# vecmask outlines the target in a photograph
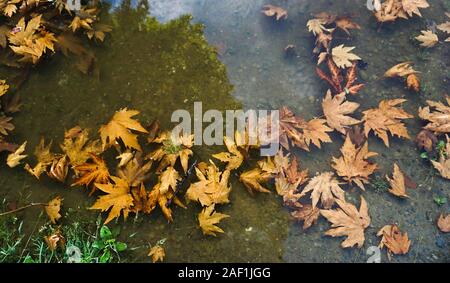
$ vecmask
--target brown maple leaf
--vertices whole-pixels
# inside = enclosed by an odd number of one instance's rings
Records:
[[[401,63],[400,63],[392,67],[388,70],[385,72],[384,76],[387,77],[391,78],[398,77],[406,77],[412,74],[416,74],[421,73],[413,69],[412,65],[413,63],[409,61]]]
[[[347,115],[353,113],[359,106],[359,104],[354,102],[345,101],[346,98],[345,93],[341,93],[332,97],[331,91],[329,89],[322,103],[322,108],[328,125],[332,128],[343,134],[345,134],[347,127],[360,123],[360,121]]]
[[[356,244],[359,248],[363,246],[365,240],[364,231],[370,224],[371,220],[368,211],[366,200],[361,195],[361,202],[359,210],[352,204],[346,202],[342,199],[337,199],[336,201],[340,208],[333,210],[321,210],[319,213],[332,223],[332,229],[325,232],[325,235],[336,237],[347,236],[346,240],[341,243],[342,248],[352,247]]]
[[[331,208],[335,202],[340,199],[344,199],[345,192],[340,188],[340,184],[332,172],[324,172],[312,178],[302,191],[301,196],[305,195],[309,192],[311,192],[312,206],[316,207],[320,199],[322,206],[326,209]]]
[[[56,224],[56,221],[61,218],[61,216],[60,211],[63,198],[62,198],[58,196],[50,201],[44,208],[50,220],[53,224]]]
[[[394,163],[393,175],[392,179],[387,176],[386,177],[391,187],[390,186],[389,192],[394,195],[400,197],[406,198],[409,197],[406,193],[406,184],[405,177],[403,173],[400,169],[398,165]]]
[[[309,228],[316,223],[317,223],[318,219],[320,216],[320,209],[316,207],[312,207],[314,206],[307,204],[290,213],[292,214],[290,215],[297,221],[303,221],[303,229],[305,230]]]
[[[416,137],[415,142],[417,146],[420,150],[423,149],[429,153],[433,151],[438,141],[437,137],[430,131],[425,129],[420,131]]]
[[[424,120],[428,121],[428,124],[424,128],[438,134],[446,133],[450,133],[450,98],[448,95],[446,98],[447,105],[443,104],[442,102],[438,102],[427,100],[428,106],[419,109],[419,117]]]
[[[379,107],[367,110],[363,112],[364,130],[367,138],[371,131],[374,131],[375,135],[382,139],[385,145],[389,147],[388,131],[391,135],[410,139],[407,129],[401,120],[413,118],[414,117],[396,105],[398,105],[406,101],[405,99],[393,99],[391,100],[384,100],[379,103]]]
[[[269,17],[275,17],[277,21],[287,19],[288,15],[288,12],[284,9],[280,7],[272,5],[268,4],[270,5],[267,5],[263,6],[262,13]]]
[[[336,171],[339,176],[343,177],[344,180],[348,182],[354,182],[360,188],[365,191],[364,185],[369,183],[368,179],[371,174],[378,168],[377,164],[373,164],[367,161],[368,158],[372,157],[377,155],[377,153],[369,151],[367,141],[361,148],[357,148],[352,142],[349,136],[347,136],[344,143],[343,147],[341,149],[342,157],[338,158],[333,157],[332,162],[332,166]]]
[[[445,152],[441,154],[440,155],[439,161],[437,161],[431,160],[432,163],[435,169],[438,170],[441,176],[447,179],[450,179],[450,138],[446,135],[447,140],[446,149],[445,147]]]
[[[397,255],[402,254],[406,254],[409,250],[411,243],[406,232],[402,233],[397,225],[386,225],[378,231],[377,236],[382,237],[379,246],[381,249],[386,246],[389,254],[392,253]]]

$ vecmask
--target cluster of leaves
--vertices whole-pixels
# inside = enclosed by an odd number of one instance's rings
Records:
[[[4,55],[1,63],[7,66],[20,68],[29,64],[35,65],[47,56],[59,50],[65,55],[71,53],[79,57],[77,67],[86,74],[94,69],[95,57],[92,52],[85,49],[77,36],[84,33],[89,39],[94,39],[98,41],[103,41],[106,33],[112,31],[110,26],[99,23],[100,1],[91,1],[85,5],[81,5],[81,11],[72,11],[66,0],[47,1],[31,0],[1,0],[0,9],[3,24],[0,27],[0,41],[1,51]]]
[[[374,14],[378,22],[382,23],[395,21],[398,19],[407,19],[411,18],[415,15],[422,17],[420,9],[428,8],[430,6],[427,0],[385,0],[381,2],[380,0],[374,0]]]

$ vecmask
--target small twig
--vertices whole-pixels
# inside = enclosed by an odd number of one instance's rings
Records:
[[[32,203],[25,206],[12,210],[6,212],[0,213],[0,217],[3,216],[18,212],[26,209],[31,207],[38,206],[46,206],[49,204],[45,203]]]

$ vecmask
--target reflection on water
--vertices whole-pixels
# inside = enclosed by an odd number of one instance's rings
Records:
[[[247,108],[268,109],[288,105],[297,113],[307,118],[321,115],[320,102],[327,86],[314,75],[315,61],[312,54],[313,39],[304,26],[313,12],[330,11],[342,14],[351,13],[363,28],[349,40],[343,35],[342,42],[356,47],[355,52],[369,64],[369,68],[359,74],[367,86],[355,100],[361,104],[361,111],[376,105],[381,99],[403,97],[410,101],[404,107],[413,114],[426,99],[441,99],[447,86],[449,51],[443,47],[424,52],[411,42],[410,37],[426,27],[426,18],[441,22],[445,19],[443,11],[450,8],[445,0],[433,0],[432,7],[423,12],[424,18],[400,22],[379,29],[361,0],[329,0],[279,0],[270,2],[287,9],[289,13],[287,21],[277,23],[261,15],[260,8],[269,1],[213,0],[149,0],[150,13],[164,24],[148,18],[145,6],[133,1],[111,1],[111,12],[102,14],[102,21],[113,25],[113,31],[104,44],[94,47],[101,73],[99,80],[78,73],[72,65],[72,61],[58,56],[34,72],[21,90],[24,106],[15,119],[16,129],[14,138],[17,142],[27,140],[29,150],[36,145],[41,135],[61,142],[64,130],[78,124],[83,127],[96,128],[107,120],[116,109],[127,106],[142,111],[139,119],[145,124],[158,117],[167,128],[171,112],[179,108],[192,109],[194,101],[202,101],[204,108],[228,109]],[[196,215],[201,208],[191,203],[187,210],[175,209],[173,224],[167,224],[159,211],[150,217],[141,216],[135,221],[129,219],[123,226],[123,237],[131,246],[142,247],[166,237],[167,261],[366,261],[365,250],[339,248],[340,240],[322,236],[329,224],[323,220],[306,232],[288,219],[288,215],[274,195],[250,196],[236,179],[232,180],[231,205],[221,207],[221,211],[232,216],[220,225],[227,232],[216,238],[205,238],[197,227]],[[380,176],[389,173],[394,160],[420,185],[408,201],[399,201],[387,195],[369,190],[363,194],[369,204],[372,226],[367,230],[365,248],[377,244],[376,230],[386,224],[396,222],[407,231],[413,242],[413,250],[398,261],[444,261],[448,254],[434,244],[438,235],[429,215],[438,213],[432,199],[435,193],[448,195],[448,184],[437,178],[427,178],[431,171],[421,161],[412,143],[394,139],[388,151],[377,139],[370,142],[371,150],[379,153]],[[31,192],[32,201],[47,201],[49,195],[60,194],[65,198],[65,207],[83,210],[94,202],[83,190],[65,187],[45,179],[39,182],[21,171],[8,169],[1,165],[0,193],[10,198]],[[428,89],[420,96],[408,93],[401,83],[380,78],[387,67],[405,60],[414,60]],[[335,143],[325,145],[322,150],[315,149],[308,153],[296,151],[304,168],[309,168],[311,175],[330,169],[329,163],[331,156],[337,156],[343,139],[334,134]],[[129,253],[128,261],[148,261],[145,247]],[[206,160],[219,148],[195,148],[197,154]],[[418,120],[407,122],[412,137],[421,126]],[[348,201],[358,202],[360,191],[349,188]],[[296,56],[286,57],[283,50],[289,43],[295,46]],[[96,219],[95,214],[87,210],[82,217]],[[25,219],[36,221],[32,212],[25,212]],[[194,25],[188,16],[178,18],[184,14],[192,14]],[[218,59],[211,45],[219,52]]]

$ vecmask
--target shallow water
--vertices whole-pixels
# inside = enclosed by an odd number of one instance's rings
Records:
[[[445,21],[444,11],[450,11],[450,0],[433,0],[431,8],[423,10],[423,17],[384,26],[380,29],[362,1],[352,0],[329,1],[281,0],[269,2],[287,9],[290,15],[286,21],[278,23],[261,15],[260,9],[268,1],[210,0],[150,0],[150,11],[162,24],[152,24],[158,28],[145,31],[145,10],[132,8],[119,1],[112,1],[110,12],[102,14],[102,21],[112,24],[114,28],[106,43],[95,48],[100,74],[99,78],[84,76],[74,68],[72,59],[56,55],[51,61],[35,70],[20,91],[23,102],[22,110],[14,119],[16,127],[13,138],[17,143],[27,139],[29,155],[41,136],[55,140],[54,151],[63,138],[64,130],[76,125],[96,129],[122,106],[140,110],[139,120],[146,125],[156,117],[168,128],[171,112],[181,107],[192,111],[193,101],[202,101],[204,109],[274,109],[286,104],[298,114],[308,119],[321,115],[320,102],[328,86],[314,74],[313,39],[304,26],[313,13],[328,11],[340,14],[351,13],[362,27],[345,45],[356,46],[355,52],[370,65],[359,74],[367,87],[353,100],[361,104],[361,111],[377,105],[381,99],[404,97],[409,99],[404,108],[413,114],[428,99],[440,101],[449,90],[449,47],[444,45],[425,52],[412,42],[411,37],[426,27],[425,18],[439,23]],[[449,203],[439,207],[433,201],[434,196],[449,196],[449,183],[438,177],[432,168],[422,161],[412,141],[392,139],[388,151],[378,139],[370,138],[371,150],[381,153],[375,159],[381,168],[378,175],[390,174],[394,160],[420,186],[410,192],[411,199],[399,200],[386,193],[378,193],[369,188],[363,194],[357,189],[349,189],[348,200],[357,204],[361,194],[367,199],[372,224],[366,231],[366,242],[362,249],[340,249],[342,239],[322,236],[330,225],[323,219],[305,233],[300,225],[291,221],[279,198],[273,194],[250,196],[236,178],[232,178],[231,204],[220,207],[219,211],[232,216],[220,223],[225,233],[215,238],[203,236],[196,223],[199,206],[191,203],[186,210],[175,208],[173,224],[168,224],[159,212],[116,224],[122,226],[121,238],[132,247],[143,247],[127,253],[126,261],[148,262],[146,245],[164,238],[168,262],[225,262],[229,261],[248,262],[365,262],[369,256],[365,254],[368,247],[379,243],[375,233],[385,224],[398,223],[401,229],[407,231],[412,243],[410,253],[392,260],[412,262],[450,261],[450,236],[439,233],[434,222],[440,212],[449,212]],[[55,194],[64,196],[64,209],[73,208],[83,210],[94,202],[83,189],[58,184],[43,177],[39,182],[19,168],[9,169],[0,165],[0,195],[10,200],[20,197],[35,201],[45,201]],[[381,74],[392,65],[407,60],[414,61],[427,87],[425,93],[418,95],[405,90],[400,81],[383,79]],[[308,153],[296,151],[303,168],[309,168],[311,174],[332,169],[329,164],[331,156],[337,156],[343,138],[333,134],[334,143]],[[196,147],[195,152],[205,160],[221,148]],[[422,125],[417,118],[406,122],[411,136],[415,136]],[[36,219],[36,211],[29,209],[22,215],[32,228]],[[283,50],[289,43],[296,46],[296,56],[287,58]],[[98,213],[86,210],[82,218],[96,219]],[[217,59],[210,46],[214,46],[220,51]],[[189,17],[179,18],[184,14],[192,14],[192,23]],[[383,261],[388,261],[383,251]],[[198,24],[204,25],[204,39],[202,28]],[[134,1],[132,7],[140,6]]]

